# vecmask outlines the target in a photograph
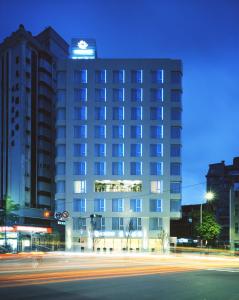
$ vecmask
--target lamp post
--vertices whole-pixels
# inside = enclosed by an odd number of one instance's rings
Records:
[[[204,197],[207,203],[208,202],[209,202],[213,200],[215,196],[213,192],[211,191],[210,191],[206,193]],[[201,213],[203,213],[202,206],[204,203],[201,203],[200,206],[200,225],[202,225],[202,218],[203,214]],[[200,242],[201,246],[202,248],[202,237]]]

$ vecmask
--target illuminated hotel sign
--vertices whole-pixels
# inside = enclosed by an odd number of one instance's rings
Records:
[[[74,38],[71,42],[71,58],[74,59],[95,59],[96,57],[96,43],[94,39],[78,39]]]
[[[9,232],[29,232],[48,233],[52,233],[52,228],[50,227],[42,227],[24,226],[17,225],[13,226],[0,226],[0,232],[8,231]]]

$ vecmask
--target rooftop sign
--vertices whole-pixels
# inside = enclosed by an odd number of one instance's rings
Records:
[[[93,39],[89,39],[74,38],[71,42],[71,58],[74,59],[95,59],[96,57],[96,41]]]

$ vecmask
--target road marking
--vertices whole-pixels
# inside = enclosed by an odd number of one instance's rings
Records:
[[[235,273],[239,272],[239,269],[227,268],[218,269],[216,268],[209,268],[211,269],[206,269],[207,271],[211,271],[226,272],[230,272]]]

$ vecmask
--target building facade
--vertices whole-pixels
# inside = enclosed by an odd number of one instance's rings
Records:
[[[58,77],[57,81],[56,134],[56,211],[68,210],[70,217],[66,223],[66,246],[68,250],[91,249],[113,249],[117,250],[128,249],[159,249],[162,245],[161,235],[170,236],[170,218],[180,218],[181,204],[181,120],[182,105],[181,100],[182,88],[181,84],[182,72],[181,61],[168,59],[97,59],[94,47],[87,48],[90,43],[79,39],[74,45],[72,59],[58,61],[57,68]]]
[[[221,163],[210,164],[208,172],[206,176],[207,180],[207,190],[213,192],[214,198],[212,202],[208,203],[209,208],[212,209],[215,214],[217,221],[222,227],[221,233],[219,239],[220,244],[231,245],[232,248],[234,248],[234,244],[239,244],[238,231],[239,218],[238,211],[239,206],[238,199],[238,193],[239,171],[239,158],[235,157],[233,160],[233,164],[229,165],[225,165],[225,161],[219,162]]]
[[[54,140],[55,136],[55,110],[56,88],[56,62],[58,58],[68,57],[68,45],[50,26],[36,36],[25,30],[24,26],[20,25],[18,30],[4,40],[0,45],[0,131],[0,206],[4,214],[6,206],[6,201],[12,201],[20,207],[16,213],[18,217],[14,225],[31,225],[31,232],[34,226],[50,226],[50,221],[43,218],[43,209],[54,210],[54,196],[55,192],[54,175],[55,168],[54,164],[55,150]],[[5,217],[1,224],[7,226],[17,234],[22,234],[23,249],[25,240],[27,245],[32,237],[23,237],[27,230],[20,232],[11,228],[12,222]],[[15,238],[9,238],[9,242],[13,248],[19,247]],[[6,227],[0,229],[5,232],[5,240],[1,239],[1,244],[6,243]],[[12,237],[13,233],[8,235]]]

